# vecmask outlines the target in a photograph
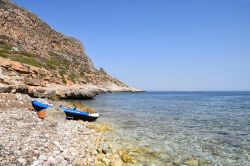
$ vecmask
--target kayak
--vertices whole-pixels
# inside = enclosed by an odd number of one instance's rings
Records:
[[[67,117],[70,118],[77,120],[81,119],[79,120],[90,121],[94,121],[99,117],[99,113],[93,113],[83,112],[76,108],[69,108],[62,105],[59,108],[64,111]]]
[[[32,103],[32,105],[37,112],[38,112],[45,109],[52,107],[53,106],[51,106],[47,104],[42,103],[36,100],[34,100],[30,103]]]
[[[81,111],[77,108],[70,108],[63,105],[62,105],[58,107],[60,108],[59,109],[65,112],[67,118],[70,119],[79,120],[90,121],[94,121],[99,117],[99,113],[93,113],[83,112]],[[48,108],[50,108],[53,106],[46,104],[45,104],[36,100],[33,100],[32,103],[32,105],[37,112],[39,112]]]

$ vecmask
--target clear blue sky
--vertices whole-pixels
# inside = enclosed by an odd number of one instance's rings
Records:
[[[86,49],[87,53],[94,62],[97,67],[103,67],[109,73],[130,85],[148,90],[250,90],[250,0],[14,0],[14,2],[32,11],[58,31],[77,38],[82,41]]]

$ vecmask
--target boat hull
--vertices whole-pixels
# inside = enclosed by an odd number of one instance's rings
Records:
[[[99,117],[94,117],[81,115],[73,113],[65,112],[66,115],[68,119],[80,120],[87,121],[94,121]]]
[[[50,107],[52,107],[46,104],[44,104],[38,101],[34,100],[31,102],[33,107],[34,107],[35,111],[37,111],[38,112],[48,108]]]
[[[80,120],[87,121],[95,121],[99,116],[99,114],[97,113],[91,114],[91,113],[79,111],[77,108],[69,108],[62,105],[61,107],[60,105],[60,109],[62,109],[65,113],[68,119]]]
[[[92,113],[91,115],[91,113],[79,111],[77,108],[69,108],[62,105],[59,107],[66,115],[67,119],[81,120],[86,121],[95,121],[99,116],[99,114],[97,113]],[[34,100],[33,102],[32,100],[32,105],[34,108],[36,112],[40,112],[48,108],[52,107],[52,106],[42,103],[38,101]]]

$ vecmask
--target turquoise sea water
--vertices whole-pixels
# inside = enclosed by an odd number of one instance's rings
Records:
[[[163,165],[166,163],[176,161],[183,163],[189,159],[199,159],[201,165],[250,165],[250,92],[147,92],[143,93],[130,93],[106,94],[98,96],[93,100],[82,102],[96,109],[100,114],[99,122],[109,122],[115,129],[114,136],[114,140],[121,141],[119,145],[122,148],[126,148],[141,147],[149,149],[154,153],[152,158],[144,163],[148,165],[151,163],[157,165]],[[159,155],[154,154],[159,152]]]

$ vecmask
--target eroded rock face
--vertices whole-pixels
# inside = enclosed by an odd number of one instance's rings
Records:
[[[54,30],[47,24],[40,19],[35,15],[28,11],[14,4],[1,0],[0,3],[0,20],[1,26],[0,31],[1,39],[0,41],[7,43],[11,45],[24,50],[35,54],[42,57],[48,57],[50,52],[56,52],[60,53],[66,58],[70,60],[77,60],[78,62],[82,61],[89,69],[95,71],[95,69],[89,58],[86,55],[81,42],[73,38],[64,35]]]
[[[107,74],[104,69],[97,70],[91,60],[86,54],[83,46],[81,42],[71,37],[68,37],[56,31],[32,13],[14,4],[7,0],[0,0],[0,92],[17,93],[27,93],[35,97],[64,98],[92,98],[97,94],[104,92],[117,91],[135,91],[137,90],[127,86],[123,83]]]
[[[91,99],[95,96],[101,93],[108,92],[121,92],[126,91],[135,92],[139,90],[125,86],[121,86],[117,85],[112,82],[108,82],[102,81],[95,85],[90,83],[84,84],[69,84],[65,85],[61,83],[59,78],[55,77],[49,70],[24,64],[14,61],[0,57],[0,93],[23,93],[28,94],[33,97],[38,97],[56,99]]]
[[[65,75],[65,77],[71,77],[72,81],[74,78],[76,82],[91,82],[95,83],[96,77],[103,78],[99,81],[107,80],[112,81],[112,78],[105,73],[101,72],[95,68],[91,60],[86,54],[83,46],[81,42],[74,38],[66,36],[56,31],[32,13],[10,2],[1,0],[0,3],[0,44],[4,44],[4,46],[10,46],[9,51],[6,47],[4,48],[8,50],[1,50],[10,53],[8,57],[18,61],[28,61],[32,58],[34,62],[33,64],[40,67],[44,67],[50,70],[54,70],[61,73],[61,75]],[[82,77],[86,74],[87,79],[83,78],[81,80],[78,76]]]

